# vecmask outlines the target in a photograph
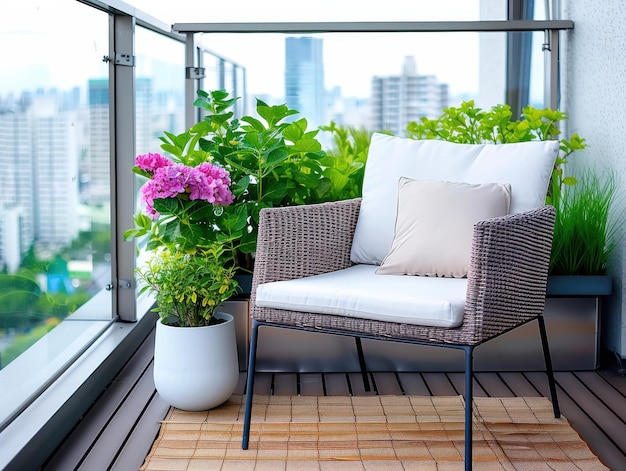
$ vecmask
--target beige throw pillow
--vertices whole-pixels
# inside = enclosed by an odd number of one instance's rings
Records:
[[[473,226],[478,221],[508,214],[511,201],[511,188],[509,184],[489,183],[474,184],[458,182],[424,181],[402,177],[399,181],[397,212],[394,238],[389,252],[377,270],[376,274],[417,275],[448,277],[463,277],[467,275],[471,253]]]

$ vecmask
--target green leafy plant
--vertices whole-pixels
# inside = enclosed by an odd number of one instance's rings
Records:
[[[316,188],[317,196],[320,202],[327,201],[335,201],[354,198],[361,196],[365,164],[370,141],[372,133],[364,128],[337,125],[334,121],[327,126],[320,126],[321,131],[332,133],[333,145],[332,150],[327,150],[327,155],[320,160],[322,167],[322,174],[324,178]]]
[[[325,155],[317,138],[318,130],[307,130],[307,120],[303,118],[291,120],[298,112],[284,105],[270,106],[260,100],[256,100],[256,113],[259,117],[251,116],[235,117],[232,108],[238,99],[230,97],[224,90],[209,91],[199,90],[194,105],[205,112],[204,118],[182,134],[165,133],[161,140],[161,148],[175,160],[190,165],[198,165],[204,162],[212,162],[229,171],[234,202],[222,208],[218,215],[204,214],[209,222],[200,228],[203,233],[203,240],[211,240],[224,244],[226,253],[242,271],[252,271],[251,255],[256,249],[256,242],[259,211],[263,208],[307,203],[316,199],[315,191],[322,178],[321,158]]]
[[[136,270],[139,280],[144,282],[140,293],[149,290],[155,294],[156,304],[154,311],[158,312],[163,323],[183,327],[193,327],[210,325],[215,323],[214,313],[219,304],[235,295],[238,283],[233,279],[235,267],[225,265],[222,245],[215,244],[210,247],[201,249],[188,253],[168,247],[162,247],[143,265]]]
[[[540,140],[556,139],[561,133],[556,123],[569,118],[565,112],[549,109],[537,109],[529,105],[524,108],[520,119],[514,120],[510,105],[500,104],[486,110],[476,107],[473,100],[464,102],[458,107],[445,108],[443,114],[437,119],[422,118],[420,122],[413,121],[407,125],[407,136],[417,139],[440,139],[452,142],[469,144],[492,143],[513,143]],[[547,194],[546,203],[556,205],[564,187],[574,185],[577,180],[573,177],[564,175],[563,169],[573,151],[586,148],[585,140],[577,134],[572,134],[568,139],[560,139],[560,153],[557,157]]]
[[[557,211],[550,266],[550,274],[555,275],[605,275],[610,255],[617,242],[618,230],[622,223],[622,218],[611,218],[610,212],[617,196],[614,174],[610,174],[602,180],[588,169],[583,172],[575,186],[566,187],[556,207]]]
[[[185,327],[210,325],[215,319],[213,315],[217,306],[235,293],[238,283],[233,279],[235,268],[229,257],[225,255],[225,245],[211,236],[220,229],[220,216],[235,198],[230,189],[231,182],[228,172],[219,166],[206,161],[191,165],[172,160],[159,154],[148,153],[137,156],[133,171],[148,179],[141,187],[143,210],[135,219],[136,227],[125,232],[126,239],[146,237],[146,262],[136,269],[137,278],[144,283],[140,292],[150,291],[155,294],[157,303],[154,311],[158,312],[163,323]]]

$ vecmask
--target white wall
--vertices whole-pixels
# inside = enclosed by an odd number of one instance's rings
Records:
[[[567,125],[567,133],[577,132],[587,140],[587,149],[575,153],[571,160],[577,165],[589,164],[609,168],[615,172],[618,189],[626,196],[626,3],[622,0],[563,0],[561,18],[574,20],[574,29],[562,34],[564,50],[561,59],[561,103],[559,108],[571,116]],[[610,274],[614,276],[614,295],[605,303],[602,324],[604,345],[626,360],[626,284],[623,279],[625,272],[626,236],[619,244],[612,258]],[[623,197],[618,212],[621,218],[625,217],[626,197]]]

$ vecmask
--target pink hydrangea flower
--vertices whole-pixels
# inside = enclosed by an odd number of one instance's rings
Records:
[[[153,174],[160,168],[173,165],[173,162],[167,158],[157,153],[148,153],[146,154],[142,154],[137,156],[135,160],[135,165],[142,170],[146,171]]]
[[[234,199],[229,187],[231,182],[228,172],[223,168],[206,163],[203,163],[194,168],[190,176],[189,185],[189,196],[190,200],[202,199],[214,204],[222,206],[226,206],[231,204]]]
[[[159,214],[154,207],[154,199],[177,198],[184,200],[204,200],[215,205],[226,206],[232,203],[234,197],[229,187],[230,179],[228,172],[222,168],[205,162],[196,167],[191,167],[181,164],[175,164],[166,159],[169,164],[163,164],[162,157],[157,154],[146,154],[141,161],[144,170],[153,171],[152,179],[147,182],[141,187],[142,199],[146,206],[146,213],[153,219],[157,219]]]

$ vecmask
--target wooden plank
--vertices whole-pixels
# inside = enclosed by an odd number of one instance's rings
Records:
[[[323,375],[320,373],[302,373],[299,375],[300,379],[300,395],[305,396],[324,396],[324,384]]]
[[[425,396],[431,396],[431,393],[426,384],[421,374],[419,373],[411,373],[403,372],[397,374],[404,391],[406,395]]]
[[[515,395],[497,373],[491,373],[477,372],[474,376],[481,386],[486,395],[490,397],[514,397]]]
[[[86,471],[90,471],[101,468],[102,463],[112,463],[115,459],[118,452],[123,446],[138,419],[138,414],[143,411],[150,397],[154,394],[155,388],[152,374],[143,374],[135,386],[119,405],[115,413],[110,416],[110,421],[104,429],[77,469]]]
[[[375,382],[377,390],[379,395],[402,395],[403,393],[402,389],[399,383],[395,373],[391,372],[381,372],[377,373],[372,373],[373,378]]]
[[[273,377],[273,373],[260,373],[255,373],[254,386],[254,394],[270,395],[272,391],[271,392]]]
[[[245,394],[246,385],[247,379],[247,372],[240,371],[242,372],[239,373],[239,377],[237,385],[234,394],[242,395]]]
[[[593,421],[602,425],[603,432],[623,450],[626,450],[626,424],[617,416],[615,411],[607,405],[591,391],[585,387],[573,373],[559,372],[556,376],[560,386],[568,391],[568,394],[577,404],[584,405],[584,411]]]
[[[297,375],[296,373],[274,373],[274,388],[273,395],[297,395],[298,392]]]
[[[345,373],[325,373],[324,376],[324,380],[326,387],[326,394],[329,396],[349,396],[349,391],[350,391],[348,383],[347,376]]]
[[[445,374],[437,373],[426,372],[422,374],[427,385],[433,396],[454,396],[459,394],[457,392],[447,376]]]
[[[501,372],[500,376],[507,386],[513,393],[517,397],[538,397],[542,395],[521,372]]]
[[[104,429],[111,427],[109,423],[120,405],[126,398],[137,382],[143,377],[152,361],[153,356],[154,334],[153,330],[113,381],[88,411],[51,458],[42,468],[47,471],[75,469],[83,459],[86,453],[97,440]],[[137,418],[154,392],[154,386],[151,391],[145,396],[145,400],[142,405],[140,400],[136,405],[136,410],[130,410],[130,414]]]
[[[447,373],[448,378],[453,385],[457,393],[457,394],[464,395],[465,391],[465,373]],[[486,397],[488,396],[482,387],[474,377],[473,380],[473,397]]]
[[[124,471],[133,469],[137,469],[142,465],[150,451],[154,441],[157,437],[160,430],[161,422],[164,418],[170,409],[170,405],[157,394],[155,393],[123,447],[109,471]]]
[[[564,416],[589,447],[601,460],[607,466],[612,470],[626,470],[626,459],[621,448],[612,441],[612,437],[608,437],[605,433],[606,423],[593,421],[586,412],[593,408],[592,404],[586,403],[584,398],[576,391],[576,387],[568,382],[565,382],[565,391],[561,386],[562,375],[558,375],[558,395],[561,411]],[[544,373],[533,372],[525,374],[543,395],[549,398],[549,392]]]
[[[626,396],[626,376],[618,374],[611,370],[600,370],[598,373],[614,388],[621,392],[622,394]]]
[[[603,377],[592,371],[586,371],[582,372],[573,372],[574,376],[591,391],[616,415],[623,421],[626,422],[626,397],[619,390],[612,387]]]
[[[366,391],[362,375],[359,371],[358,373],[348,373],[347,376],[351,386],[352,395],[357,396],[363,396],[376,395],[375,383],[371,374],[372,373],[368,373],[368,380],[370,388],[370,391]]]

